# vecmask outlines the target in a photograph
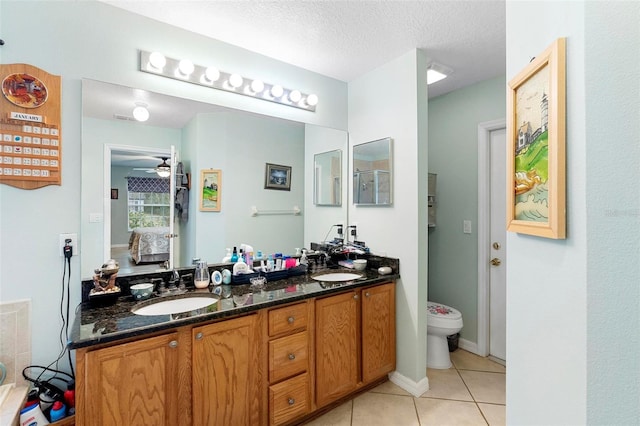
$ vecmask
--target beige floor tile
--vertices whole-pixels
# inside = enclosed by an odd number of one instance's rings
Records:
[[[490,426],[502,426],[506,425],[506,407],[503,405],[496,405],[492,404],[478,403],[478,405],[485,417]]]
[[[353,401],[349,401],[332,410],[320,417],[306,424],[308,426],[350,426],[351,424]]]
[[[464,382],[467,386],[476,402],[485,402],[497,404],[505,404],[505,374],[485,372],[461,370],[460,374]]]
[[[375,393],[370,392],[357,397],[354,401],[353,409],[352,426],[390,426],[394,425],[411,426],[419,426],[419,421],[417,416],[413,397]]]
[[[460,376],[455,368],[448,369],[427,369],[427,375],[429,382],[429,390],[420,397],[440,398],[467,401],[474,401]]]
[[[376,387],[369,391],[375,393],[380,393],[396,395],[411,396],[411,394],[397,385],[390,381],[387,381],[382,384]]]
[[[456,401],[438,399],[422,398],[416,399],[416,405],[421,425],[426,426],[434,425],[435,426],[461,426],[468,425],[475,426],[486,425],[486,422],[476,404],[472,402]]]
[[[493,372],[499,372],[503,373],[506,371],[505,367],[487,358],[481,357],[470,352],[459,349],[450,354],[452,362],[457,370],[469,370]]]

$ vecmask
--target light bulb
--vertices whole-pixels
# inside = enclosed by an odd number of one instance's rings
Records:
[[[144,122],[148,120],[150,115],[149,112],[146,107],[140,104],[136,104],[138,105],[133,109],[133,116],[136,120],[140,122]]]
[[[307,96],[306,102],[309,106],[313,106],[317,105],[318,101],[318,96],[314,94],[311,94]]]
[[[229,83],[232,87],[237,88],[243,85],[243,78],[238,74],[232,74],[229,78]]]
[[[190,60],[184,59],[179,61],[178,70],[182,76],[187,77],[193,73],[194,69],[194,64]]]
[[[220,72],[217,68],[213,67],[207,67],[205,71],[205,72],[204,76],[207,81],[212,83],[216,81],[220,78]]]
[[[271,95],[275,98],[279,98],[283,96],[284,91],[283,87],[279,85],[273,85],[270,91]]]
[[[288,96],[290,101],[294,103],[298,103],[300,101],[301,97],[301,92],[297,90],[294,90],[290,92]]]
[[[264,89],[264,83],[260,80],[253,80],[251,84],[251,90],[255,93],[261,93]]]
[[[149,64],[155,69],[159,71],[163,71],[162,70],[166,64],[166,59],[164,55],[158,52],[152,52],[149,57]]]

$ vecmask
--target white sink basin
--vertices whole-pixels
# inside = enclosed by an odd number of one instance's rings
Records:
[[[310,277],[316,281],[331,282],[340,282],[349,281],[357,279],[362,278],[362,274],[353,273],[338,272],[334,273],[326,273]]]
[[[150,304],[131,309],[134,314],[146,316],[176,314],[201,309],[215,304],[219,299],[212,297],[199,297],[193,296],[191,297],[178,298],[169,300],[163,300]]]

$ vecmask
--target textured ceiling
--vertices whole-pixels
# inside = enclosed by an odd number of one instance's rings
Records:
[[[268,56],[324,75],[348,82],[415,48],[424,49],[428,58],[453,70],[450,77],[429,87],[430,98],[505,73],[505,0],[490,1],[478,0],[367,1],[351,0],[338,1],[296,0],[263,1],[253,0],[185,0],[177,1],[101,0],[106,3]]]

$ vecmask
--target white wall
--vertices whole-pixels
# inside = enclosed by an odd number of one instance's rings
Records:
[[[507,424],[551,425],[586,424],[587,278],[587,192],[585,183],[587,178],[585,142],[585,47],[584,2],[557,2],[507,2],[507,82],[511,79],[538,54],[559,37],[567,37],[566,153],[567,191],[567,240],[554,240],[511,233],[507,233],[507,357],[508,362],[507,387]]]
[[[337,236],[336,229],[330,227],[340,223],[344,224],[343,232],[346,232],[348,200],[347,193],[348,170],[349,158],[347,148],[347,133],[341,130],[332,129],[311,125],[305,125],[305,132],[305,178],[304,227],[304,247],[310,248],[311,242],[323,242],[326,236],[330,240]],[[314,206],[314,154],[340,149],[342,153],[342,197],[340,206]]]
[[[638,424],[640,417],[640,227],[640,189],[636,186],[640,162],[640,2],[586,2],[585,7],[586,156],[587,212],[587,333],[587,424]]]
[[[478,328],[478,185],[478,151],[477,128],[479,123],[506,117],[506,78],[502,76],[472,85],[429,100],[429,172],[437,174],[436,203],[436,228],[429,228],[429,300],[449,305],[461,311],[465,323],[460,337],[477,344]],[[463,220],[472,220],[472,234],[463,234]]]
[[[329,127],[347,129],[347,92],[345,83],[217,41],[128,13],[120,9],[94,1],[66,2],[1,0],[0,5],[0,25],[5,45],[0,49],[3,63],[27,63],[62,76],[61,112],[62,170],[62,185],[27,191],[0,184],[0,300],[32,299],[32,324],[38,324],[32,335],[33,363],[47,366],[59,352],[57,338],[61,323],[58,319],[60,287],[63,267],[58,238],[59,233],[80,232],[81,146],[81,78],[89,78],[264,114]],[[214,58],[221,69],[280,83],[318,94],[320,101],[315,113],[220,91],[212,90],[144,73],[138,71],[138,49],[160,50],[173,57],[188,55],[195,63],[204,63]],[[80,300],[80,278],[79,257],[73,257],[71,274],[72,307]],[[80,235],[80,257],[93,240],[84,235]],[[26,16],[31,23],[25,25]]]
[[[293,206],[304,207],[304,125],[283,120],[243,113],[226,112],[211,114],[200,114],[187,127],[190,135],[189,147],[184,151],[189,153],[188,169],[192,172],[190,198],[190,220],[193,224],[184,235],[189,241],[184,243],[183,256],[178,265],[189,265],[191,257],[197,257],[212,263],[219,263],[225,255],[225,248],[239,247],[241,243],[253,245],[255,251],[261,250],[265,254],[280,252],[291,254],[303,244],[303,217],[284,214],[251,216],[251,205],[263,210],[292,210]],[[221,207],[220,212],[204,212],[199,210],[201,181],[200,172],[205,169],[219,169],[222,173],[219,198]],[[264,189],[265,162],[292,166],[291,191]]]
[[[426,314],[427,290],[427,138],[426,128],[427,108],[426,67],[423,51],[412,50],[406,54],[376,69],[349,83],[349,158],[354,145],[387,137],[393,138],[393,164],[394,182],[393,205],[388,207],[352,206],[352,195],[349,195],[349,224],[357,223],[359,239],[365,241],[373,252],[400,258],[401,277],[396,288],[397,351],[397,372],[409,380],[416,389],[426,384]],[[352,180],[349,178],[349,194],[352,194]]]

